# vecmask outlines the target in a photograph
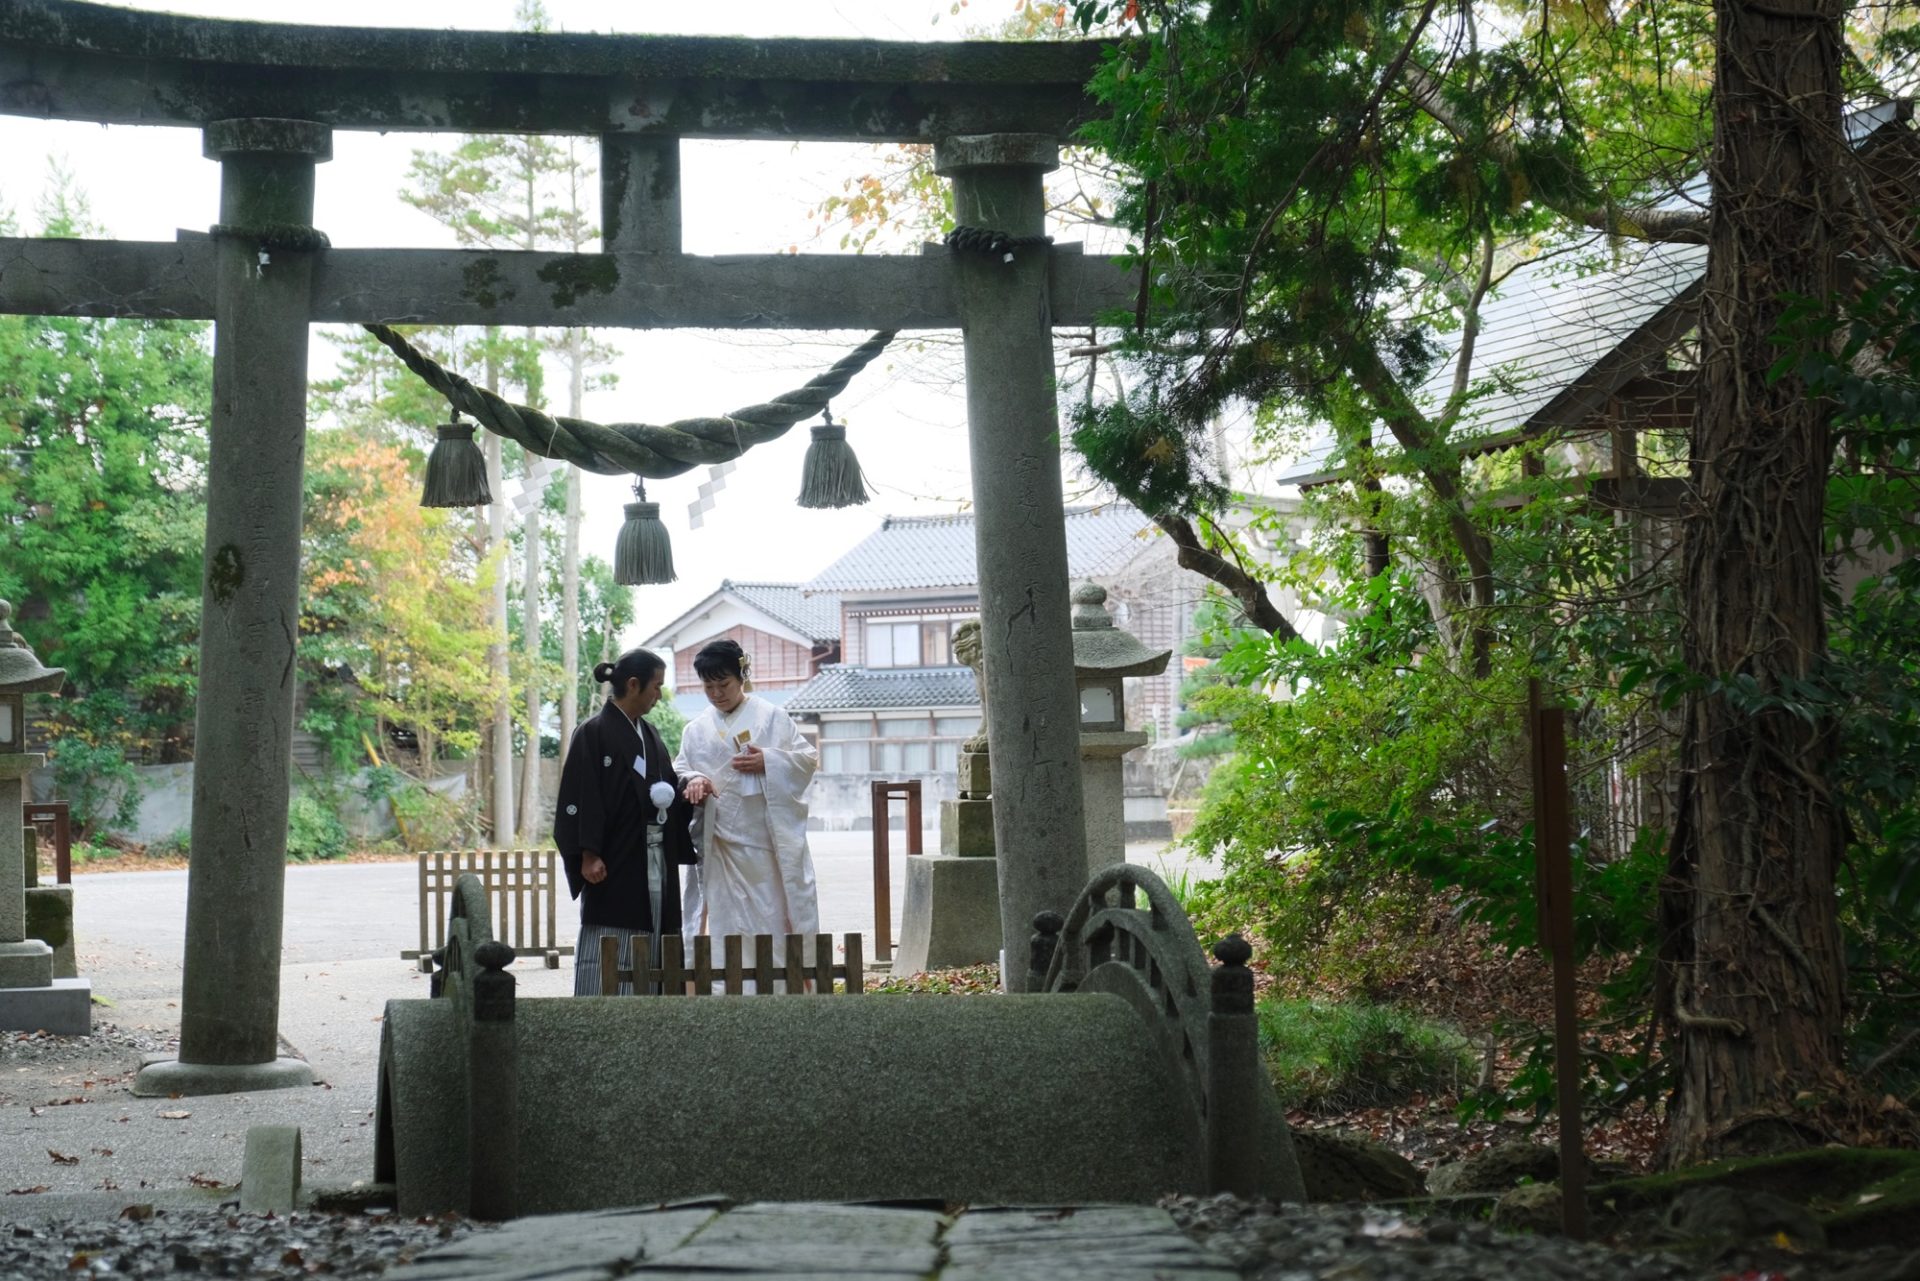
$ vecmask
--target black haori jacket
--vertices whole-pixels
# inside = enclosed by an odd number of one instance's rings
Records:
[[[674,788],[674,800],[666,812],[660,929],[665,933],[678,933],[682,925],[677,865],[697,861],[688,826],[695,809],[685,799],[661,735],[644,718],[639,722],[642,739],[624,713],[609,700],[598,714],[577,727],[562,769],[553,830],[572,896],[581,900],[581,924],[634,929],[649,929],[653,921],[647,886],[646,833],[649,825],[659,826],[659,813],[648,796],[652,784],[663,780]],[[607,865],[608,876],[598,885],[587,884],[582,874],[582,851],[595,851]],[[635,771],[635,761],[644,755],[645,775]]]

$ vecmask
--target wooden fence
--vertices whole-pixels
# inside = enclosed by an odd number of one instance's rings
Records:
[[[650,955],[631,969],[618,968],[618,939],[603,936],[600,941],[601,995],[618,995],[620,984],[632,984],[637,992],[649,991],[656,984],[663,995],[714,995],[717,981],[725,994],[744,995],[744,983],[753,980],[756,995],[775,994],[775,982],[784,982],[787,994],[804,994],[810,981],[815,995],[833,994],[835,980],[843,981],[846,994],[861,994],[864,989],[862,937],[858,932],[843,935],[844,962],[833,961],[833,935],[814,935],[815,959],[810,967],[805,960],[805,935],[786,934],[784,963],[776,968],[772,934],[751,935],[755,957],[750,967],[743,958],[745,935],[728,935],[721,938],[723,958],[718,968],[713,964],[713,937],[694,937],[692,965],[685,964],[683,941],[679,935],[663,936],[657,963],[647,938],[635,937],[632,948]]]
[[[447,908],[453,885],[462,874],[479,876],[486,890],[495,937],[513,948],[518,956],[542,956],[547,968],[558,968],[561,955],[572,956],[573,946],[560,946],[556,927],[558,870],[556,849],[532,850],[450,850],[422,852],[418,856],[419,912],[419,948],[401,952],[403,959],[417,960],[421,971],[432,972],[432,952],[445,947],[447,935]]]

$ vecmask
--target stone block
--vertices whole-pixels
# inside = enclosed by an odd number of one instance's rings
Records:
[[[85,979],[59,978],[44,985],[25,987],[0,987],[0,1031],[41,1031],[64,1036],[83,1036],[91,1033],[91,982]]]
[[[957,800],[942,800],[940,812],[941,855],[951,857],[992,858],[996,852],[994,836],[992,802],[988,799],[961,798]]]
[[[940,996],[520,998],[514,1009],[520,1080],[517,1113],[496,1123],[518,1125],[520,1211],[528,1216],[719,1195],[741,1200],[993,1204],[1148,1203],[1170,1191],[1199,1192],[1205,1180],[1195,1101],[1157,1026],[1116,995],[1077,993],[961,998]],[[393,1179],[403,1216],[465,1208],[468,1103],[461,1031],[450,1000],[394,1000],[385,1007],[373,1177]],[[1088,1123],[1095,1116],[1126,1118],[1125,1126]]]
[[[240,1210],[252,1214],[287,1214],[296,1207],[301,1185],[301,1132],[298,1126],[268,1125],[248,1127],[246,1137],[240,1192]]]
[[[892,962],[893,973],[902,974],[988,963],[997,959],[1002,944],[997,859],[925,855],[908,857],[901,937]]]
[[[987,753],[962,751],[959,755],[958,774],[958,789],[961,796],[969,798],[985,798],[991,793],[991,779],[990,758]]]
[[[77,966],[73,936],[73,891],[70,885],[50,885],[30,888],[26,891],[25,902],[27,939],[46,943],[52,950],[52,976],[56,978],[77,978]]]
[[[27,939],[19,942],[0,942],[0,989],[45,987],[53,980],[52,949],[40,939]]]

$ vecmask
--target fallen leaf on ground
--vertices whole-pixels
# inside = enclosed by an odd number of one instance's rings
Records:
[[[191,1112],[184,1110],[163,1110],[157,1114],[160,1119],[186,1119],[191,1116]]]
[[[219,1179],[199,1173],[189,1175],[189,1182],[194,1186],[206,1188],[219,1188],[227,1186]]]
[[[121,1217],[137,1222],[145,1222],[151,1220],[154,1216],[154,1207],[150,1204],[130,1204],[121,1211]]]
[[[61,1153],[49,1147],[46,1152],[56,1164],[65,1165],[76,1165],[81,1161],[79,1157]]]
[[[27,1195],[43,1193],[49,1190],[49,1185],[36,1185],[10,1189],[7,1195]]]

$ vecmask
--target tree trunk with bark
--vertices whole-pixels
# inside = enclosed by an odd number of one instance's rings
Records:
[[[1688,698],[1682,753],[1686,776],[1662,906],[1664,1006],[1673,1022],[1676,1076],[1665,1156],[1672,1163],[1823,1143],[1816,1104],[1842,1086],[1844,973],[1834,885],[1844,823],[1824,777],[1835,747],[1831,727],[1766,701],[1796,697],[1791,682],[1808,677],[1825,656],[1823,500],[1831,455],[1830,410],[1793,377],[1766,377],[1781,351],[1772,341],[1791,296],[1832,297],[1844,238],[1840,154],[1840,6],[1833,0],[1722,0],[1718,7],[1709,259],[1700,328],[1701,370],[1691,458],[1698,508],[1688,523],[1684,562],[1687,665],[1712,683]]]

